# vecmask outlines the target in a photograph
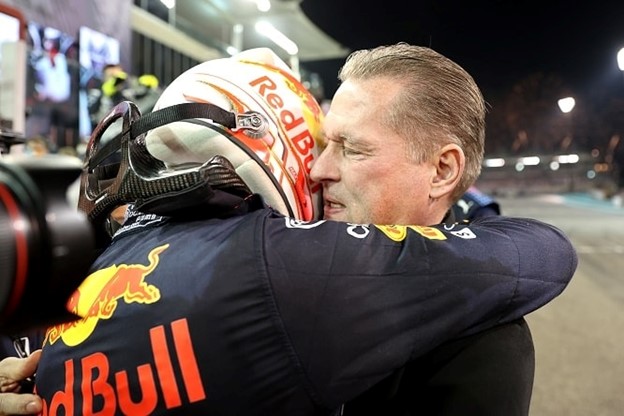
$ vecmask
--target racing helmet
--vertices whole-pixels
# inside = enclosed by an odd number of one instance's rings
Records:
[[[179,121],[150,130],[145,137],[145,145],[151,155],[164,162],[168,168],[174,169],[205,162],[220,154],[231,162],[236,172],[253,193],[260,194],[268,205],[284,215],[306,221],[317,219],[321,212],[321,187],[310,181],[309,174],[311,166],[319,152],[318,142],[323,114],[319,104],[280,58],[268,48],[258,48],[242,52],[234,56],[204,62],[184,72],[165,89],[156,103],[153,111],[184,103],[209,103],[236,114],[253,113],[262,126],[254,131],[235,128],[206,128],[206,123],[214,124],[212,120],[202,119]]]

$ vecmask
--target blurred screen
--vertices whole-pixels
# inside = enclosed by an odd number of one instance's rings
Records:
[[[80,96],[79,100],[80,116],[80,136],[87,139],[97,121],[91,116],[98,111],[99,100],[101,91],[100,89],[103,79],[103,71],[105,66],[109,64],[119,64],[120,60],[120,40],[90,28],[83,26],[79,32],[80,56]]]
[[[0,43],[9,42],[14,42],[19,39],[20,29],[20,21],[17,17],[6,14],[0,11]]]
[[[78,141],[78,98],[79,68],[77,44],[75,37],[51,27],[41,25],[30,21],[27,25],[27,66],[26,107],[27,111],[26,122],[26,137],[31,138],[37,137],[47,142],[52,152],[66,146],[75,146]]]
[[[15,101],[10,95],[14,91],[8,84],[15,81],[12,79],[3,79],[2,70],[3,65],[10,65],[11,62],[3,62],[3,50],[9,47],[8,44],[17,42],[20,38],[21,20],[17,17],[4,12],[0,11],[0,128],[6,128],[11,129],[13,126],[13,115],[10,107],[5,107],[5,103],[9,106]],[[9,60],[15,59],[15,57],[5,53],[4,59]]]

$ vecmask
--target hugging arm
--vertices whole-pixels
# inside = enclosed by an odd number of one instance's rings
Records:
[[[429,227],[356,225],[328,221],[312,227],[280,229],[271,221],[267,222],[268,239],[265,243],[267,271],[285,327],[301,367],[323,401],[331,406],[346,401],[370,387],[409,361],[419,357],[446,341],[469,335],[521,317],[548,303],[562,292],[572,277],[577,265],[576,253],[568,238],[558,229],[537,220],[491,216],[467,225]]]

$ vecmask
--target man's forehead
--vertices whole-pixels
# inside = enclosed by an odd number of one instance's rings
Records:
[[[364,120],[368,118],[363,113],[361,107],[357,107],[350,105],[344,105],[339,102],[332,102],[332,104],[322,123],[322,131],[325,137],[348,137],[356,135]]]
[[[374,80],[368,80],[364,81],[356,80],[357,81],[347,80],[340,85],[332,99],[330,107],[330,112],[337,109],[341,112],[354,111],[361,111],[369,106],[374,95]]]
[[[387,111],[391,111],[394,105],[395,100],[402,90],[402,88],[399,83],[387,78],[374,78],[362,80],[349,80],[340,85],[331,102],[327,117],[331,119],[332,124],[349,125],[353,123],[358,124],[366,123],[367,124],[379,122],[379,117]]]
[[[376,136],[380,136],[380,130],[384,130],[382,120],[383,113],[391,108],[391,103],[399,90],[396,83],[390,83],[391,79],[383,78],[374,78],[362,80],[348,80],[341,84],[333,98],[328,112],[324,118],[322,132],[323,140],[338,140],[351,143],[356,143],[365,145]]]

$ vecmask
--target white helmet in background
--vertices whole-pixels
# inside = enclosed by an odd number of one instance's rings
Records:
[[[229,58],[217,59],[200,64],[186,71],[172,82],[164,91],[154,107],[154,111],[177,104],[190,102],[209,103],[238,114],[254,111],[265,117],[266,131],[254,137],[240,129],[223,128],[219,131],[186,121],[175,122],[152,130],[147,134],[145,139],[148,152],[171,168],[180,167],[190,163],[204,163],[216,155],[224,156],[232,163],[237,173],[253,192],[262,195],[266,203],[283,214],[306,221],[318,218],[321,212],[321,188],[310,182],[309,175],[311,165],[318,155],[318,142],[323,114],[319,105],[282,60],[269,49],[260,48],[246,51]]]

